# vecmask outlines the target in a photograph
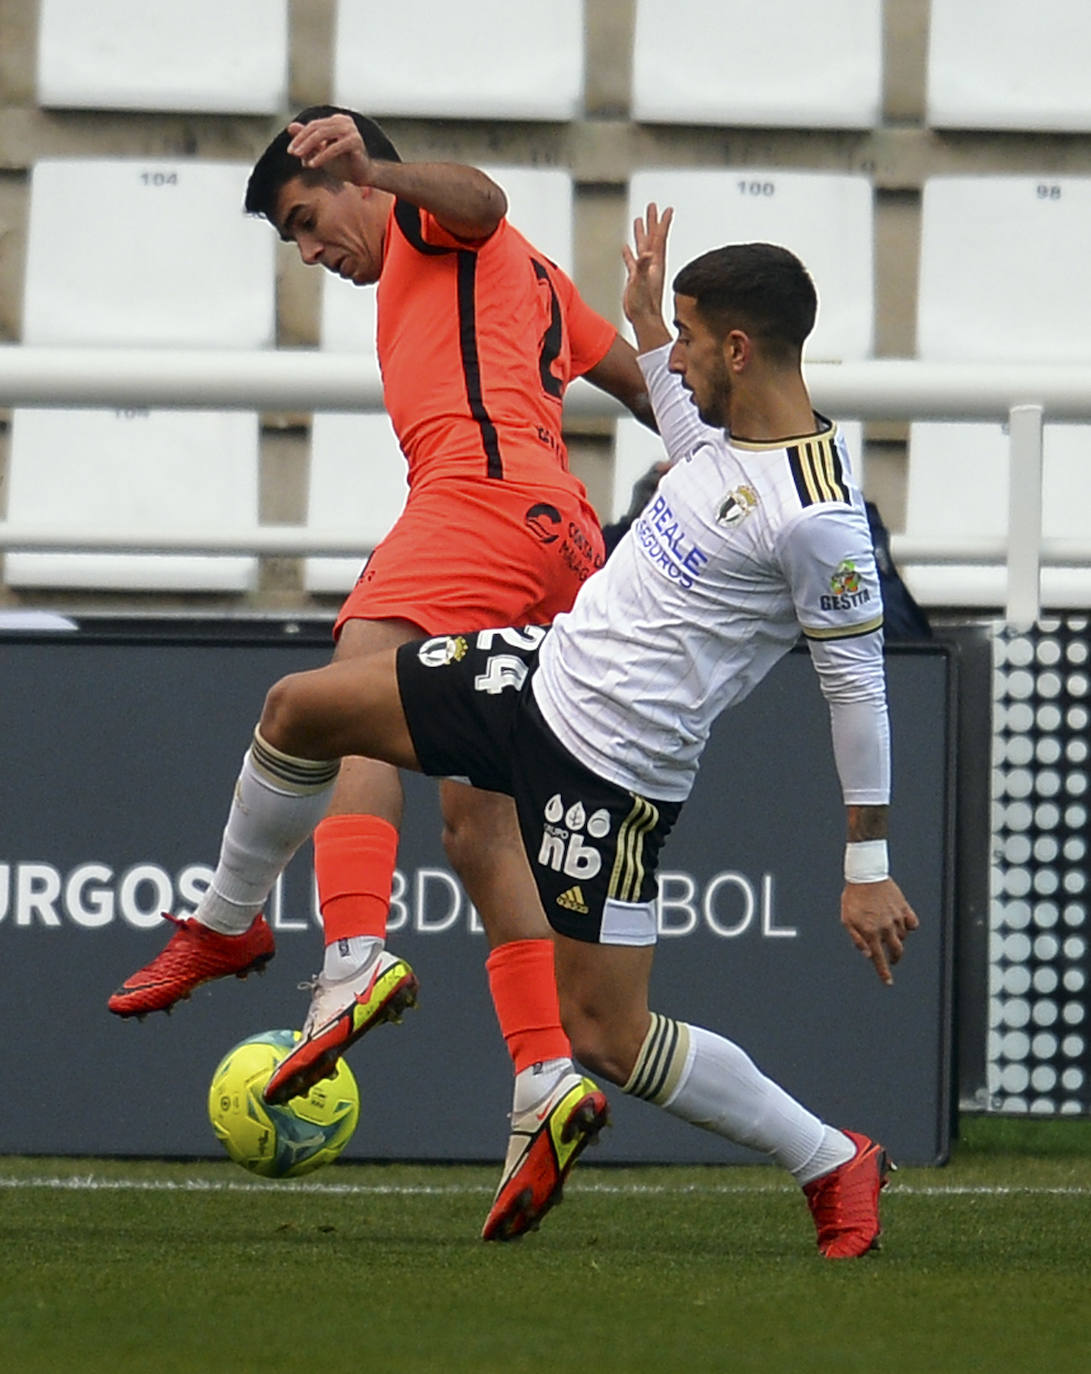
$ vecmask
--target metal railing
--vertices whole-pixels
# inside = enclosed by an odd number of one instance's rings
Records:
[[[845,420],[984,420],[1009,424],[1011,460],[1007,538],[934,539],[896,534],[891,547],[898,562],[921,564],[987,564],[1007,566],[1007,620],[1030,625],[1040,614],[1040,574],[1043,566],[1091,567],[1091,521],[1087,540],[1042,539],[1042,421],[1091,421],[1091,365],[1025,366],[931,363],[912,360],[874,360],[850,363],[810,363],[805,372],[817,408]],[[197,351],[65,348],[0,346],[0,406],[219,409],[264,411],[375,410],[381,406],[381,382],[374,362],[362,355],[311,350]],[[82,533],[0,522],[0,549],[79,552],[118,551],[352,556],[360,552],[359,533],[277,526],[212,534],[198,530],[135,538],[131,529],[99,529]],[[621,406],[581,381],[570,389],[566,405],[570,415],[622,415]]]

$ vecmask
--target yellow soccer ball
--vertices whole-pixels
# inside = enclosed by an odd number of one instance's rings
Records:
[[[209,1089],[208,1110],[213,1130],[233,1161],[249,1171],[266,1178],[297,1178],[337,1159],[354,1132],[359,1116],[359,1089],[350,1068],[341,1060],[333,1076],[319,1081],[304,1095],[278,1106],[264,1102],[262,1091],[275,1069],[301,1039],[299,1031],[283,1029],[262,1032],[245,1039],[229,1051],[217,1066]]]

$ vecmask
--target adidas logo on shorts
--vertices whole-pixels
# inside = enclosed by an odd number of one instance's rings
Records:
[[[556,900],[556,904],[564,909],[586,915],[589,910],[579,885],[575,885],[561,894]]]

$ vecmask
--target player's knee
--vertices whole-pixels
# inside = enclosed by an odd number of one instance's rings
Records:
[[[305,740],[306,710],[303,700],[304,695],[299,674],[292,674],[281,679],[272,686],[267,693],[259,725],[262,738],[273,747],[289,754],[301,752]]]
[[[464,818],[445,817],[442,833],[443,849],[452,868],[460,877],[475,861],[475,848],[478,843],[474,825],[465,823]]]
[[[442,840],[444,851],[453,869],[465,883],[486,880],[491,873],[505,873],[513,860],[521,866],[524,862],[522,846],[507,802],[479,801],[445,794],[443,800],[443,824]]]

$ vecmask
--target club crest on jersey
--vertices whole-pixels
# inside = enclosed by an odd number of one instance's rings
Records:
[[[468,651],[468,644],[465,638],[460,636],[436,636],[421,644],[418,650],[418,659],[424,667],[443,667],[461,660]]]
[[[727,526],[737,525],[746,519],[756,507],[758,499],[752,488],[745,484],[734,489],[727,494],[720,506],[717,517],[717,522]]]

